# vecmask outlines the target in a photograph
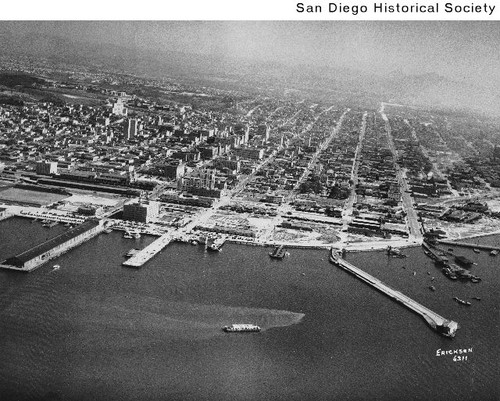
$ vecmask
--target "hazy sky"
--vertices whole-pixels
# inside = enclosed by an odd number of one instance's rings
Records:
[[[381,73],[386,73],[396,70],[414,73],[434,72],[459,80],[468,80],[492,86],[500,86],[500,22],[475,21],[471,22],[457,21],[405,21],[401,22],[381,21],[295,21],[284,22],[262,21],[214,21],[108,22],[81,22],[59,21],[55,22],[0,22],[0,26],[15,32],[37,32],[56,35],[86,42],[103,42],[127,46],[137,46],[151,49],[177,50],[205,54],[214,54],[293,63],[310,63],[354,68]]]

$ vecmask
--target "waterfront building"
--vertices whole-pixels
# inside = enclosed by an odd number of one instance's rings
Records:
[[[24,270],[29,271],[39,266],[54,257],[87,240],[99,232],[101,228],[101,223],[96,220],[89,220],[76,227],[65,232],[45,242],[15,256],[9,258],[2,263],[8,265]]]
[[[139,222],[148,223],[157,218],[159,214],[159,203],[154,201],[140,201],[129,203],[124,205],[123,214],[123,219],[126,220]]]
[[[58,163],[56,162],[45,161],[41,161],[36,164],[36,173],[42,175],[50,175],[57,174]]]

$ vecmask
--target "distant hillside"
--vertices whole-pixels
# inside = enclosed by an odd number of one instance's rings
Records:
[[[498,94],[488,88],[477,87],[465,82],[452,80],[435,74],[407,75],[397,72],[384,76],[367,73],[363,71],[312,65],[288,66],[274,62],[266,62],[233,58],[184,53],[180,51],[156,51],[105,44],[74,42],[64,38],[47,35],[30,34],[17,36],[9,32],[0,32],[0,54],[27,55],[34,57],[42,57],[56,64],[61,63],[89,66],[93,70],[107,69],[151,77],[181,77],[192,80],[210,79],[212,84],[240,86],[251,89],[275,87],[280,88],[325,91],[342,94],[345,98],[360,99],[368,98],[380,101],[393,101],[407,104],[458,109],[466,108],[472,110],[500,116],[500,99]],[[7,78],[7,85],[16,85],[16,78]]]

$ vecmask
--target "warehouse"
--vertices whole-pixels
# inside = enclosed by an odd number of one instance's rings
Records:
[[[30,271],[44,263],[50,259],[57,256],[89,239],[101,231],[102,226],[98,220],[90,220],[80,225],[57,236],[18,255],[8,258],[3,264],[9,265],[26,271]]]

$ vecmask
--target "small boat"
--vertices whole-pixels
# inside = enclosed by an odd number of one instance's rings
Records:
[[[413,273],[414,277],[416,275],[416,271],[414,271]]]
[[[59,270],[61,266],[58,264],[57,264],[53,266],[53,272],[55,270]]]
[[[480,297],[475,296],[472,298],[479,301],[482,299]]]
[[[282,245],[275,247],[275,249],[271,252],[269,252],[269,256],[272,258],[279,259],[283,259],[286,255],[286,250],[285,250],[283,245]]]
[[[478,253],[480,253],[480,250],[477,248],[473,248],[473,252]]]
[[[490,252],[490,256],[494,256],[498,255],[499,251],[500,250],[495,250],[497,249],[493,250]]]
[[[127,257],[131,257],[138,253],[140,250],[141,249],[134,248],[130,250],[124,255]]]
[[[430,287],[429,285],[429,290],[430,288],[433,292],[434,291],[436,290],[435,286],[431,285]]]
[[[123,236],[123,238],[127,238],[129,239],[133,238],[132,234],[128,231],[126,231]]]
[[[104,233],[108,234],[112,232],[113,231],[112,228],[108,228],[104,230]]]
[[[225,326],[221,329],[225,332],[259,332],[262,330],[259,326],[251,324],[233,324],[229,326]]]
[[[457,297],[452,298],[458,303],[459,303],[463,305],[470,306],[471,304],[471,302],[467,301],[465,301]]]

